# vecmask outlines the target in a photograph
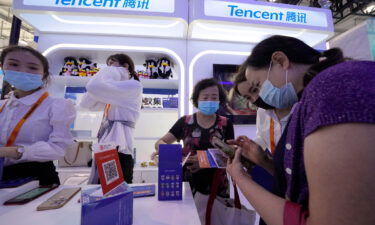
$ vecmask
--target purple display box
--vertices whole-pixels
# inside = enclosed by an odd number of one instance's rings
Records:
[[[181,163],[182,155],[182,149],[181,145],[177,144],[160,144],[159,147],[159,160],[158,183],[158,201],[175,200],[182,200],[182,167]]]

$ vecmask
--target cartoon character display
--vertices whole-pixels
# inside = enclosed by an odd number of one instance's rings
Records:
[[[88,59],[84,57],[80,57],[78,63],[78,76],[84,77],[87,76],[93,76],[100,70],[97,68],[97,64],[92,62]]]
[[[170,79],[168,78],[173,77],[171,66],[171,64],[170,60],[164,57],[162,58],[160,58],[158,62],[158,78],[165,79]]]
[[[64,64],[60,73],[59,74],[59,75],[64,76],[78,76],[78,72],[77,61],[74,57],[69,57],[71,56],[64,58]]]
[[[158,77],[158,71],[157,64],[156,60],[152,59],[147,59],[145,64],[144,65],[146,68],[146,72],[149,78],[152,79],[157,79]]]

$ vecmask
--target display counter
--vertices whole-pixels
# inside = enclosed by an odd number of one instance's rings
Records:
[[[133,224],[145,225],[149,224],[158,225],[177,224],[196,225],[200,223],[191,190],[189,184],[185,182],[183,185],[183,197],[182,201],[158,201],[157,196],[149,197],[135,198],[133,204]],[[81,205],[78,201],[81,195],[80,192],[73,197],[65,206],[59,209],[42,211],[36,211],[36,207],[63,188],[66,187],[74,187],[72,186],[63,185],[58,188],[24,205],[14,206],[8,206],[0,205],[0,218],[1,224],[23,225],[26,224],[38,224],[42,225],[46,224],[51,225],[79,225],[81,217]],[[5,189],[0,191],[0,194],[9,193],[13,190]],[[16,191],[21,188],[12,189]],[[25,190],[20,193],[26,192],[28,190]],[[141,184],[133,184],[137,186]],[[80,186],[84,188],[88,186]]]

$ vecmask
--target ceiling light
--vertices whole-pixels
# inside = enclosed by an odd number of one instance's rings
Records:
[[[364,12],[368,14],[369,14],[375,11],[375,3],[373,3],[369,5],[365,8],[367,9],[364,9]]]

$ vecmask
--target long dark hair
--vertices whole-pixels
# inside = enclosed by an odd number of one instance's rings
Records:
[[[285,36],[278,35],[274,35],[262,41],[256,45],[252,51],[251,55],[247,58],[244,64],[248,66],[252,67],[256,69],[263,69],[268,67],[273,53],[276,51],[280,51],[284,53],[288,58],[291,62],[299,64],[312,65],[307,71],[304,76],[304,86],[306,86],[318,73],[331,66],[345,61],[342,51],[338,48],[334,48],[321,52],[320,52],[309,46],[302,41],[296,38]]]
[[[129,73],[130,74],[130,78],[132,78],[135,80],[139,81],[139,78],[136,72],[135,71],[135,65],[133,61],[128,55],[122,53],[116,54],[115,54],[108,57],[106,61],[107,65],[110,59],[111,60],[118,61],[120,65],[125,66],[127,63],[128,67]]]

